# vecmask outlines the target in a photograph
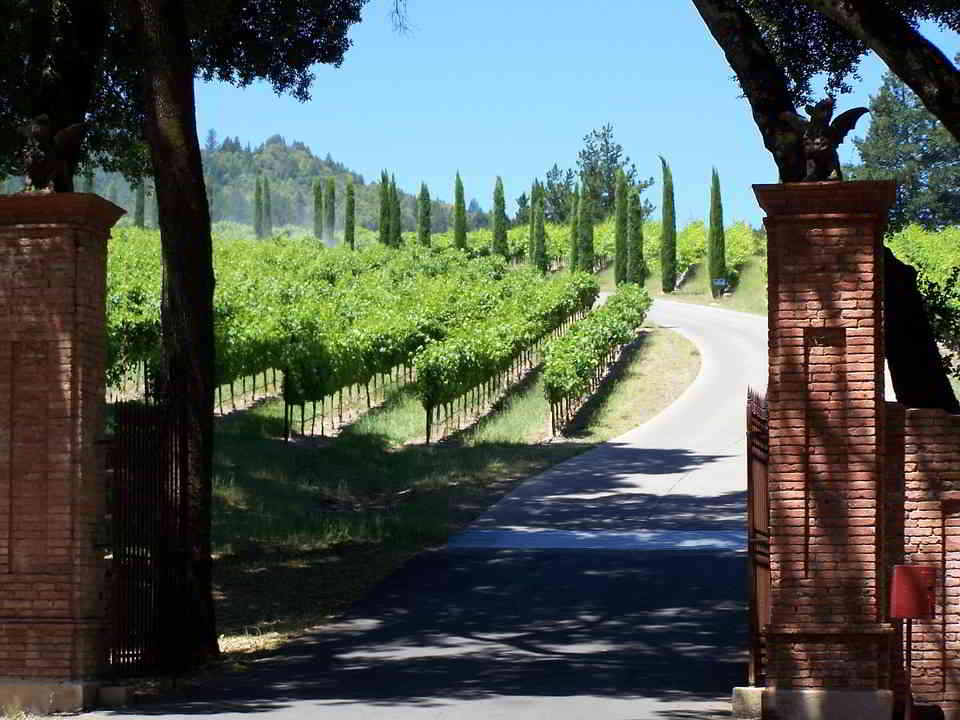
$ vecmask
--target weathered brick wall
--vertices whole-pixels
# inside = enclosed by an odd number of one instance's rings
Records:
[[[0,197],[0,678],[77,679],[98,675],[105,657],[103,553],[96,547],[104,519],[103,469],[99,466],[95,441],[101,431],[105,358],[105,278],[107,233],[122,211],[94,195],[62,195]]]
[[[888,677],[887,651],[892,629],[881,621],[885,582],[877,573],[883,544],[880,500],[883,496],[882,264],[881,237],[894,186],[888,183],[807,183],[792,185],[755,186],[768,233],[770,501],[772,623],[767,631],[769,649],[768,683],[786,687],[881,687]]]
[[[889,574],[895,564],[933,565],[937,570],[936,616],[932,621],[914,620],[911,683],[915,702],[943,705],[960,705],[960,416],[933,409],[907,409],[897,403],[887,403],[887,491],[888,557],[886,567]],[[892,664],[897,670],[897,690],[903,692],[903,637],[899,632],[893,648]]]

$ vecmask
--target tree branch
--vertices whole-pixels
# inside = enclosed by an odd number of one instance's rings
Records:
[[[890,69],[914,91],[929,111],[935,115],[960,143],[960,72],[943,53],[912,26],[903,15],[889,7],[887,3],[870,0],[799,0],[809,7],[819,12],[862,41],[881,57]]]

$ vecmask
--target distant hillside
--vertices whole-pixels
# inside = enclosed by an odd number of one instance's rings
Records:
[[[334,177],[336,185],[336,229],[342,232],[344,213],[345,189],[348,178],[353,177],[355,189],[356,221],[359,226],[376,229],[379,221],[379,181],[365,184],[365,178],[333,159],[329,153],[323,159],[314,155],[304,143],[297,141],[288,144],[282,136],[274,135],[256,148],[242,144],[239,138],[227,138],[220,143],[214,132],[209,132],[202,155],[213,221],[228,220],[252,225],[255,181],[258,175],[269,179],[274,227],[293,225],[313,228],[313,186],[315,181]],[[97,172],[93,190],[128,210],[131,220],[135,201],[134,191],[120,174]],[[445,232],[451,224],[452,207],[445,203],[433,201],[431,213],[433,231]],[[400,191],[403,230],[414,230],[416,226],[416,198]],[[147,202],[146,220],[149,225],[156,225],[155,203],[151,195]],[[83,190],[84,178],[77,178],[77,190]],[[485,224],[481,213],[476,224]],[[148,179],[148,193],[152,187]]]

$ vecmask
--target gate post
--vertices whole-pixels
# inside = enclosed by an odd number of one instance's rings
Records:
[[[771,623],[763,630],[768,649],[767,684],[763,697],[764,715],[791,717],[889,717],[892,700],[886,659],[894,628],[884,622],[883,515],[883,233],[896,185],[886,182],[817,182],[754,186],[768,234],[769,368],[769,450]]]
[[[106,242],[110,229],[124,211],[93,194],[58,193],[0,196],[0,704],[44,713],[80,710],[89,705],[106,660],[106,637],[104,558],[104,470],[96,442],[103,434],[105,347]]]

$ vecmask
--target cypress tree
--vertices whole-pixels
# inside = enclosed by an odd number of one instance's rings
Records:
[[[627,282],[628,268],[628,250],[627,227],[628,222],[627,203],[627,184],[626,177],[622,169],[618,169],[615,188],[615,268],[614,277],[617,285]]]
[[[431,231],[431,202],[429,192],[425,183],[422,183],[418,201],[418,240],[421,245],[429,247],[431,243],[430,235]]]
[[[643,252],[643,211],[639,196],[631,191],[628,196],[628,208],[627,212],[628,218],[628,253],[626,282],[642,285],[645,281],[647,273]]]
[[[575,186],[571,200],[570,227],[570,271],[576,271],[580,269],[579,256],[580,243],[579,238],[579,189]]]
[[[390,209],[389,180],[386,170],[382,170],[381,179],[379,190],[380,207],[379,222],[379,241],[385,245],[389,245],[391,240],[389,227],[391,214]]]
[[[467,249],[466,228],[466,210],[464,198],[464,190],[462,182],[458,172],[456,173],[455,187],[454,220],[454,244],[456,248]]]
[[[493,201],[493,228],[492,245],[491,249],[493,253],[499,254],[505,258],[509,257],[509,249],[507,241],[507,234],[504,190],[501,178],[498,175],[495,185]]]
[[[394,176],[391,176],[390,191],[391,207],[390,227],[391,237],[391,246],[399,248],[402,244],[402,229],[401,210],[399,194],[396,185]]]
[[[316,239],[323,241],[324,221],[322,184],[320,179],[316,179],[313,187],[314,209],[314,216],[313,218],[314,224],[313,231]]]
[[[661,244],[660,250],[662,281],[661,285],[663,292],[672,292],[675,288],[677,279],[676,270],[676,224],[672,173],[665,159],[660,155],[663,171],[663,190]]]
[[[347,180],[345,206],[344,229],[344,244],[350,247],[351,250],[355,249],[355,202],[353,181],[352,177]]]
[[[721,296],[723,288],[714,282],[719,279],[726,280],[725,249],[725,237],[723,223],[723,214],[719,178],[716,168],[713,168],[712,175],[710,209],[710,219],[708,239],[708,265],[712,294],[715,298]]]
[[[326,235],[328,245],[332,247],[335,243],[334,235],[335,221],[335,181],[333,177],[327,177],[324,198],[324,211],[325,215],[324,224],[324,231]]]
[[[263,215],[263,196],[261,180],[258,175],[256,179],[254,201],[254,230],[256,238],[262,238],[264,234]]]
[[[528,221],[528,243],[526,255],[527,262],[534,266],[535,262],[535,214],[534,210],[538,197],[538,180],[534,179],[531,189],[530,198],[530,209]]]
[[[142,177],[137,184],[135,190],[135,210],[134,223],[137,228],[145,228],[145,182]]]
[[[548,264],[546,250],[546,240],[544,218],[544,198],[542,196],[538,198],[535,209],[534,258],[534,264],[542,274],[546,274],[548,269]]]
[[[268,237],[272,237],[273,231],[272,211],[270,187],[268,178],[264,178],[263,183],[263,228],[264,234]]]
[[[579,237],[580,241],[579,256],[580,269],[586,272],[593,272],[594,266],[594,237],[593,226],[594,222],[592,202],[588,188],[585,185],[579,204]]]

